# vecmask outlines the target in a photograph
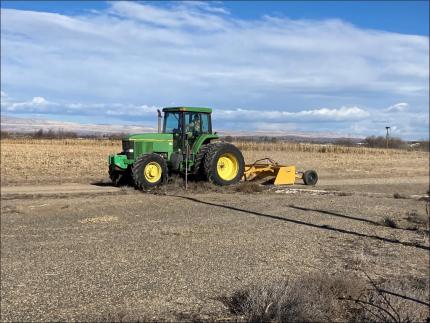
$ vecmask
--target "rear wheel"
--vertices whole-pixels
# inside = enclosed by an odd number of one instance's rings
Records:
[[[211,144],[204,158],[204,167],[206,175],[209,181],[217,185],[230,185],[239,182],[243,175],[245,163],[242,154],[238,148],[231,144],[222,142],[220,143]]]
[[[205,145],[201,145],[200,149],[197,155],[196,155],[194,167],[194,178],[197,180],[206,180],[206,173],[204,167],[204,160],[207,153],[213,144],[203,144]]]
[[[156,154],[145,154],[138,158],[134,164],[132,168],[132,172],[133,178],[135,185],[138,189],[145,190],[151,189],[163,184],[167,178],[167,166],[166,162],[160,155]]]
[[[316,184],[318,180],[318,176],[316,171],[314,170],[308,170],[304,172],[303,176],[303,180],[306,185],[314,185]]]

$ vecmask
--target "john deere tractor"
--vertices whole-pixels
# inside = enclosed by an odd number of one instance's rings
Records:
[[[218,135],[212,131],[211,116],[212,109],[207,108],[185,107],[170,107],[163,109],[164,118],[158,110],[158,133],[137,134],[126,137],[122,142],[122,152],[118,154],[109,156],[109,174],[113,183],[117,185],[132,183],[139,189],[146,190],[159,186],[166,182],[169,173],[188,174],[196,178],[206,180],[218,185],[230,185],[240,181],[244,173],[245,164],[242,154],[238,148],[231,144],[217,141]]]

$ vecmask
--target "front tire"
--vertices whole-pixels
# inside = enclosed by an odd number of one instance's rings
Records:
[[[160,155],[151,153],[152,154],[145,154],[139,157],[134,164],[132,168],[132,174],[135,185],[137,189],[144,190],[148,190],[156,187],[161,185],[165,183],[167,179],[167,175],[168,171],[166,162]]]
[[[243,156],[239,149],[233,145],[228,143],[221,142],[217,143],[211,144],[204,158],[204,167],[206,175],[209,181],[217,185],[223,186],[235,184],[240,181],[243,175],[245,164]]]

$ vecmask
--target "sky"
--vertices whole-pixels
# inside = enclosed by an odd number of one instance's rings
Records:
[[[343,1],[337,1],[209,2],[43,1],[1,1],[1,115],[39,118],[86,123],[156,125],[156,109],[166,106],[204,106],[213,108],[214,129],[227,131],[326,132],[352,136],[385,135],[385,126],[391,126],[392,135],[406,139],[429,139],[429,1],[423,1]]]

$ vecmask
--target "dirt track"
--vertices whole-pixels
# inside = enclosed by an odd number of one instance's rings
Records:
[[[109,193],[120,192],[121,189],[110,185],[106,185],[102,186],[98,185],[84,184],[73,183],[69,184],[59,184],[49,185],[39,185],[11,186],[1,187],[1,193],[2,197],[14,196],[19,195],[42,195],[65,194],[104,194]]]
[[[428,178],[422,177],[404,177],[402,178],[373,178],[351,179],[326,179],[320,180],[316,186],[314,187],[304,185],[299,182],[295,185],[291,186],[280,186],[279,189],[284,189],[288,190],[291,188],[303,191],[310,191],[314,190],[348,192],[378,192],[390,195],[398,191],[408,193],[419,197],[424,195],[429,182]],[[22,196],[43,196],[91,194],[89,195],[102,194],[109,194],[122,193],[124,189],[113,186],[108,183],[102,183],[84,184],[78,183],[39,185],[1,186],[1,194],[2,198],[8,198]],[[393,191],[392,187],[399,187],[397,191]],[[270,187],[276,190],[278,187]]]

